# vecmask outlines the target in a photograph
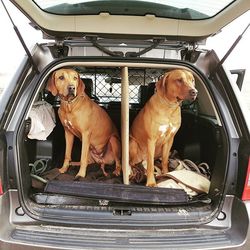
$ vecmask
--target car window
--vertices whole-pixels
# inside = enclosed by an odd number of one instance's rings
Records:
[[[33,1],[42,9],[47,12],[64,15],[65,14],[74,14],[78,15],[91,14],[98,14],[102,12],[107,12],[113,15],[137,15],[142,16],[150,14],[160,17],[165,17],[190,20],[197,19],[205,19],[213,16],[217,14],[221,11],[227,6],[235,2],[231,0],[205,0],[201,1],[193,0],[146,0],[148,1],[143,0],[117,1],[118,0],[103,1],[69,0],[59,0],[51,1],[37,0]]]

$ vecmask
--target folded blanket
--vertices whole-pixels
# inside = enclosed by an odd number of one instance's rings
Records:
[[[200,174],[186,169],[181,169],[183,170],[175,170],[170,172],[165,175],[166,176],[174,180],[179,184],[183,184],[180,186],[185,186],[198,193],[207,193],[209,192],[210,182],[209,180]],[[164,186],[162,182],[161,184],[162,188]],[[159,186],[159,185],[160,184],[156,185]]]
[[[55,126],[55,115],[53,107],[48,103],[44,101],[35,102],[29,113],[29,116],[31,120],[31,126],[30,130],[28,134],[28,138],[33,139],[42,140],[46,140],[49,135],[53,130]]]
[[[157,183],[157,187],[174,188],[180,188],[184,190],[188,195],[193,196],[202,193],[208,193],[210,186],[210,178],[211,176],[209,166],[205,163],[201,163],[197,165],[189,159],[180,160],[175,151],[170,155],[169,164],[169,172],[166,174],[162,174],[160,169],[161,163],[161,159],[155,160],[155,176]],[[138,164],[132,168],[129,179],[131,184],[140,184],[145,185],[146,181],[146,170],[147,168],[145,160],[142,163]]]

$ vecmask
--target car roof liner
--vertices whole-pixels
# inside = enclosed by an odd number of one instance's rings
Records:
[[[3,0],[1,0],[1,2],[10,20],[17,35],[17,36],[21,43],[29,59],[29,60],[33,67],[36,73],[40,73],[39,72],[38,68],[34,60],[33,59],[31,54],[26,44],[25,43],[24,39],[23,39],[21,34],[14,22],[10,15],[10,14],[7,9],[7,8],[4,3]]]

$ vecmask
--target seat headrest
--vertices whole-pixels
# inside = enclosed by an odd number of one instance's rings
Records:
[[[91,97],[93,92],[93,80],[90,78],[81,78],[81,79],[83,82],[85,86],[85,91],[88,96]]]

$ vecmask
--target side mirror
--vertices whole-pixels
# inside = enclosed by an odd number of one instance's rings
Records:
[[[231,74],[236,74],[237,76],[236,83],[241,91],[244,79],[245,73],[246,70],[244,69],[236,69],[234,70],[230,70]]]

